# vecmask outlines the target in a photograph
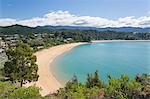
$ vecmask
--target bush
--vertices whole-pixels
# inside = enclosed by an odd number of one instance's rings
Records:
[[[15,85],[10,82],[0,82],[0,99],[6,99],[4,98],[9,99],[37,99],[42,98],[39,92],[40,89],[34,86],[28,87],[29,88],[23,87],[19,87]]]

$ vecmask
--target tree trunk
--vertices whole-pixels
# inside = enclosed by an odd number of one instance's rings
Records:
[[[23,84],[23,80],[22,79],[20,85],[22,88]]]

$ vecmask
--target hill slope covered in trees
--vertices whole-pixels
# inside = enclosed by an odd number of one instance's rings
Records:
[[[38,26],[38,28],[53,29],[54,30],[58,29],[57,30],[63,29],[76,30],[74,29],[81,30],[91,30],[104,31],[108,31],[123,32],[134,32],[141,33],[145,33],[149,32],[150,34],[150,27],[143,28],[137,27],[110,27],[102,28],[90,27],[76,26],[52,26],[49,25],[45,26]]]
[[[51,29],[36,27],[30,27],[18,25],[11,25],[13,26],[1,27],[0,28],[0,34],[3,35],[11,35],[15,34],[24,35],[41,34],[43,33],[52,34],[55,36],[65,38],[71,38],[78,41],[82,41],[95,40],[110,40],[114,39],[131,40],[149,40],[150,38],[150,33],[140,33],[124,32],[107,31],[88,30],[84,30],[72,29],[73,30],[67,29],[58,29],[60,30],[55,29]]]

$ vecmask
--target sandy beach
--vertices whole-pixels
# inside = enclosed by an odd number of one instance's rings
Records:
[[[37,58],[37,63],[39,70],[38,69],[39,78],[37,82],[33,83],[29,83],[25,85],[27,87],[35,84],[35,86],[40,87],[42,90],[40,92],[42,96],[44,96],[50,93],[56,92],[59,88],[63,87],[61,83],[59,82],[58,81],[52,73],[50,69],[51,64],[54,59],[59,55],[64,53],[64,52],[68,51],[74,47],[85,43],[70,43],[72,44],[58,45],[60,46],[50,47],[52,48],[42,50],[35,53],[35,54]]]
[[[74,47],[79,45],[82,44],[86,44],[84,43],[72,43],[70,44],[60,45],[53,47],[52,47],[48,49],[44,49],[35,53],[35,54],[37,58],[37,63],[39,70],[38,69],[39,78],[37,82],[33,83],[28,83],[24,86],[28,86],[27,87],[35,84],[36,86],[41,88],[42,90],[40,92],[42,96],[44,96],[51,93],[55,92],[60,88],[64,86],[55,78],[55,77],[52,73],[51,68],[49,67],[53,66],[51,64],[54,59],[61,54],[62,54],[67,51],[68,51]],[[92,43],[97,42],[113,42],[130,41],[148,41],[146,40],[95,40],[97,41],[92,41]]]

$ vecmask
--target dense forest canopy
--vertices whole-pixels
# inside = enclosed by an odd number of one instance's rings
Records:
[[[12,35],[16,34],[23,35],[42,34],[42,33],[53,34],[56,36],[62,37],[65,38],[71,38],[75,40],[82,41],[86,40],[85,41],[90,39],[91,40],[110,40],[115,39],[132,40],[149,40],[150,38],[150,33],[140,33],[124,32],[107,31],[88,30],[76,30],[70,29],[72,30],[66,29],[58,29],[60,30],[55,29],[51,29],[36,27],[30,27],[18,25],[11,25],[13,26],[1,27],[0,28],[0,34],[3,35]]]

